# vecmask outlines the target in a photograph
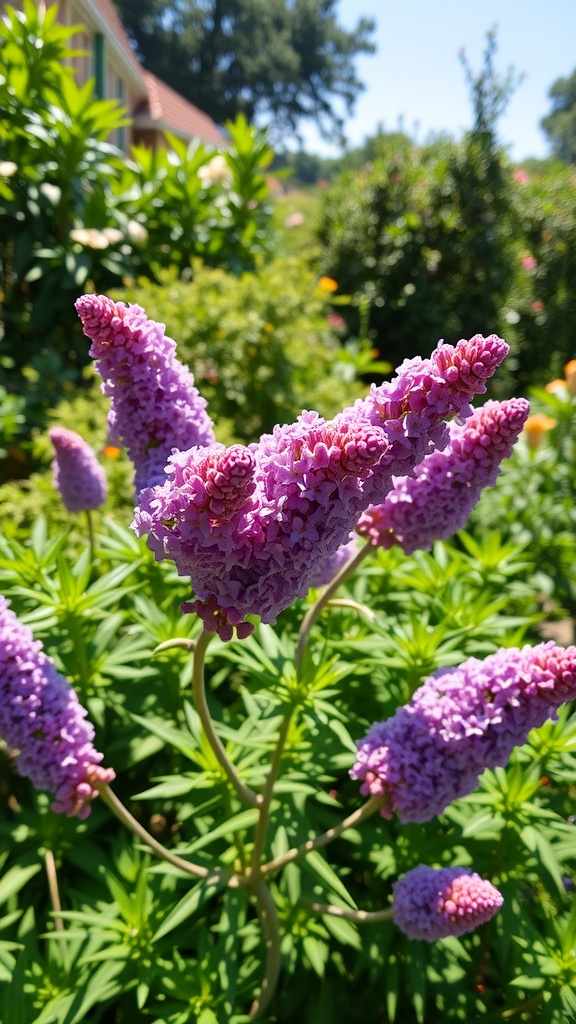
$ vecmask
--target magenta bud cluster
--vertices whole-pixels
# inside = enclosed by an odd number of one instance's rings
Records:
[[[474,929],[490,920],[502,906],[503,898],[498,889],[489,881],[468,869],[460,867],[452,867],[437,869],[421,864],[394,883],[394,896],[393,915],[395,924],[411,939],[432,942],[450,936],[459,936]]]

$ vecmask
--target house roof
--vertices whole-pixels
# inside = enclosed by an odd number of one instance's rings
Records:
[[[227,137],[217,126],[210,116],[200,110],[165,83],[150,72],[142,68],[142,72],[147,88],[147,98],[141,101],[132,116],[134,126],[138,128],[153,128],[163,131],[169,131],[185,138],[196,137],[215,146],[227,145]]]

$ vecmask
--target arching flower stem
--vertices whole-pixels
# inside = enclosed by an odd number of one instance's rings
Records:
[[[373,545],[369,542],[356,553],[336,574],[330,583],[323,591],[319,597],[304,616],[299,633],[296,652],[295,661],[297,672],[300,668],[303,655],[312,628],[322,612],[342,583],[354,572],[364,559],[373,549]]]
[[[208,645],[215,634],[204,629],[196,643],[194,654],[193,677],[192,681],[194,702],[196,710],[199,716],[208,742],[220,765],[223,769],[229,781],[244,803],[252,807],[259,807],[262,803],[263,797],[245,784],[240,777],[236,768],[228,756],[222,743],[215,730],[206,699],[204,675],[204,665],[205,655]]]

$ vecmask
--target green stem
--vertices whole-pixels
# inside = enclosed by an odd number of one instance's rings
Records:
[[[377,924],[393,919],[394,907],[387,908],[379,911],[370,911],[354,910],[351,908],[342,908],[334,905],[315,902],[303,902],[303,904],[315,913],[319,914],[332,916],[347,920],[359,924]]]
[[[211,882],[223,882],[230,887],[235,888],[246,883],[241,877],[232,873],[215,871],[186,860],[168,850],[151,835],[132,815],[107,784],[98,786],[100,796],[104,802],[120,821],[133,833],[155,852],[158,857],[178,868],[187,874]]]
[[[91,564],[93,565],[95,553],[95,546],[93,522],[91,512],[90,510],[85,510],[88,540]]]
[[[240,777],[235,766],[230,760],[220,739],[215,730],[206,699],[204,676],[204,663],[206,650],[214,634],[203,629],[196,643],[194,654],[193,678],[192,682],[195,707],[200,718],[208,742],[220,765],[223,769],[229,781],[243,801],[250,806],[255,807],[260,806],[263,798],[244,783]]]
[[[251,877],[258,879],[260,873],[262,856],[265,846],[266,833],[273,795],[274,787],[279,775],[282,756],[290,727],[293,710],[292,706],[284,716],[280,729],[278,738],[265,786],[261,797],[260,812],[256,827],[252,859]]]
[[[64,923],[61,914],[61,906],[58,883],[57,873],[54,856],[51,849],[47,848],[44,855],[46,872],[51,905],[54,915],[54,929],[58,931],[64,930]]]
[[[312,839],[290,850],[265,864],[261,869],[261,876],[267,876],[295,860],[323,847],[337,838],[349,829],[355,827],[379,810],[383,803],[382,797],[372,795],[367,802],[337,825]]]
[[[253,893],[257,903],[257,907],[265,939],[266,951],[266,960],[265,973],[260,992],[254,1001],[250,1010],[250,1019],[260,1019],[269,1005],[273,996],[279,980],[281,965],[281,942],[278,915],[273,898],[268,888],[261,880],[253,885]]]
[[[372,545],[369,541],[365,546],[358,551],[338,572],[306,614],[302,622],[299,634],[295,660],[297,672],[299,671],[304,651],[307,644],[312,627],[336,591],[348,576],[352,574],[372,549]]]

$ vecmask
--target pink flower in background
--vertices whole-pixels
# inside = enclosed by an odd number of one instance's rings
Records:
[[[53,662],[44,652],[40,641],[35,641],[29,628],[20,622],[4,597],[0,596],[0,735],[11,749],[17,750],[17,766],[20,773],[29,778],[37,789],[50,791],[56,797],[51,807],[55,812],[86,819],[90,811],[89,801],[98,795],[97,784],[110,782],[115,776],[114,770],[98,767],[103,756],[93,747],[94,727],[86,720],[87,712],[79,703],[75,690],[56,669]]]
[[[458,936],[471,931],[492,918],[503,904],[502,894],[492,884],[467,868],[455,867],[436,869],[421,864],[394,883],[394,923],[411,939],[432,942],[451,935]]]
[[[522,266],[524,270],[529,271],[534,270],[537,264],[535,259],[532,255],[528,255],[522,258]]]
[[[299,212],[295,211],[288,215],[285,219],[284,223],[286,227],[291,228],[298,227],[303,224],[305,219],[303,214]]]
[[[345,324],[343,317],[338,314],[334,312],[327,313],[327,321],[332,328],[337,329],[341,329]]]
[[[98,508],[105,502],[107,495],[107,483],[104,470],[97,461],[96,454],[88,443],[74,431],[59,427],[53,427],[48,434],[55,450],[55,458],[52,465],[53,469],[55,486],[59,490],[66,509],[71,512],[86,511]]]
[[[530,180],[529,175],[525,170],[521,169],[516,169],[513,173],[513,177],[516,182],[522,185],[526,185]]]

